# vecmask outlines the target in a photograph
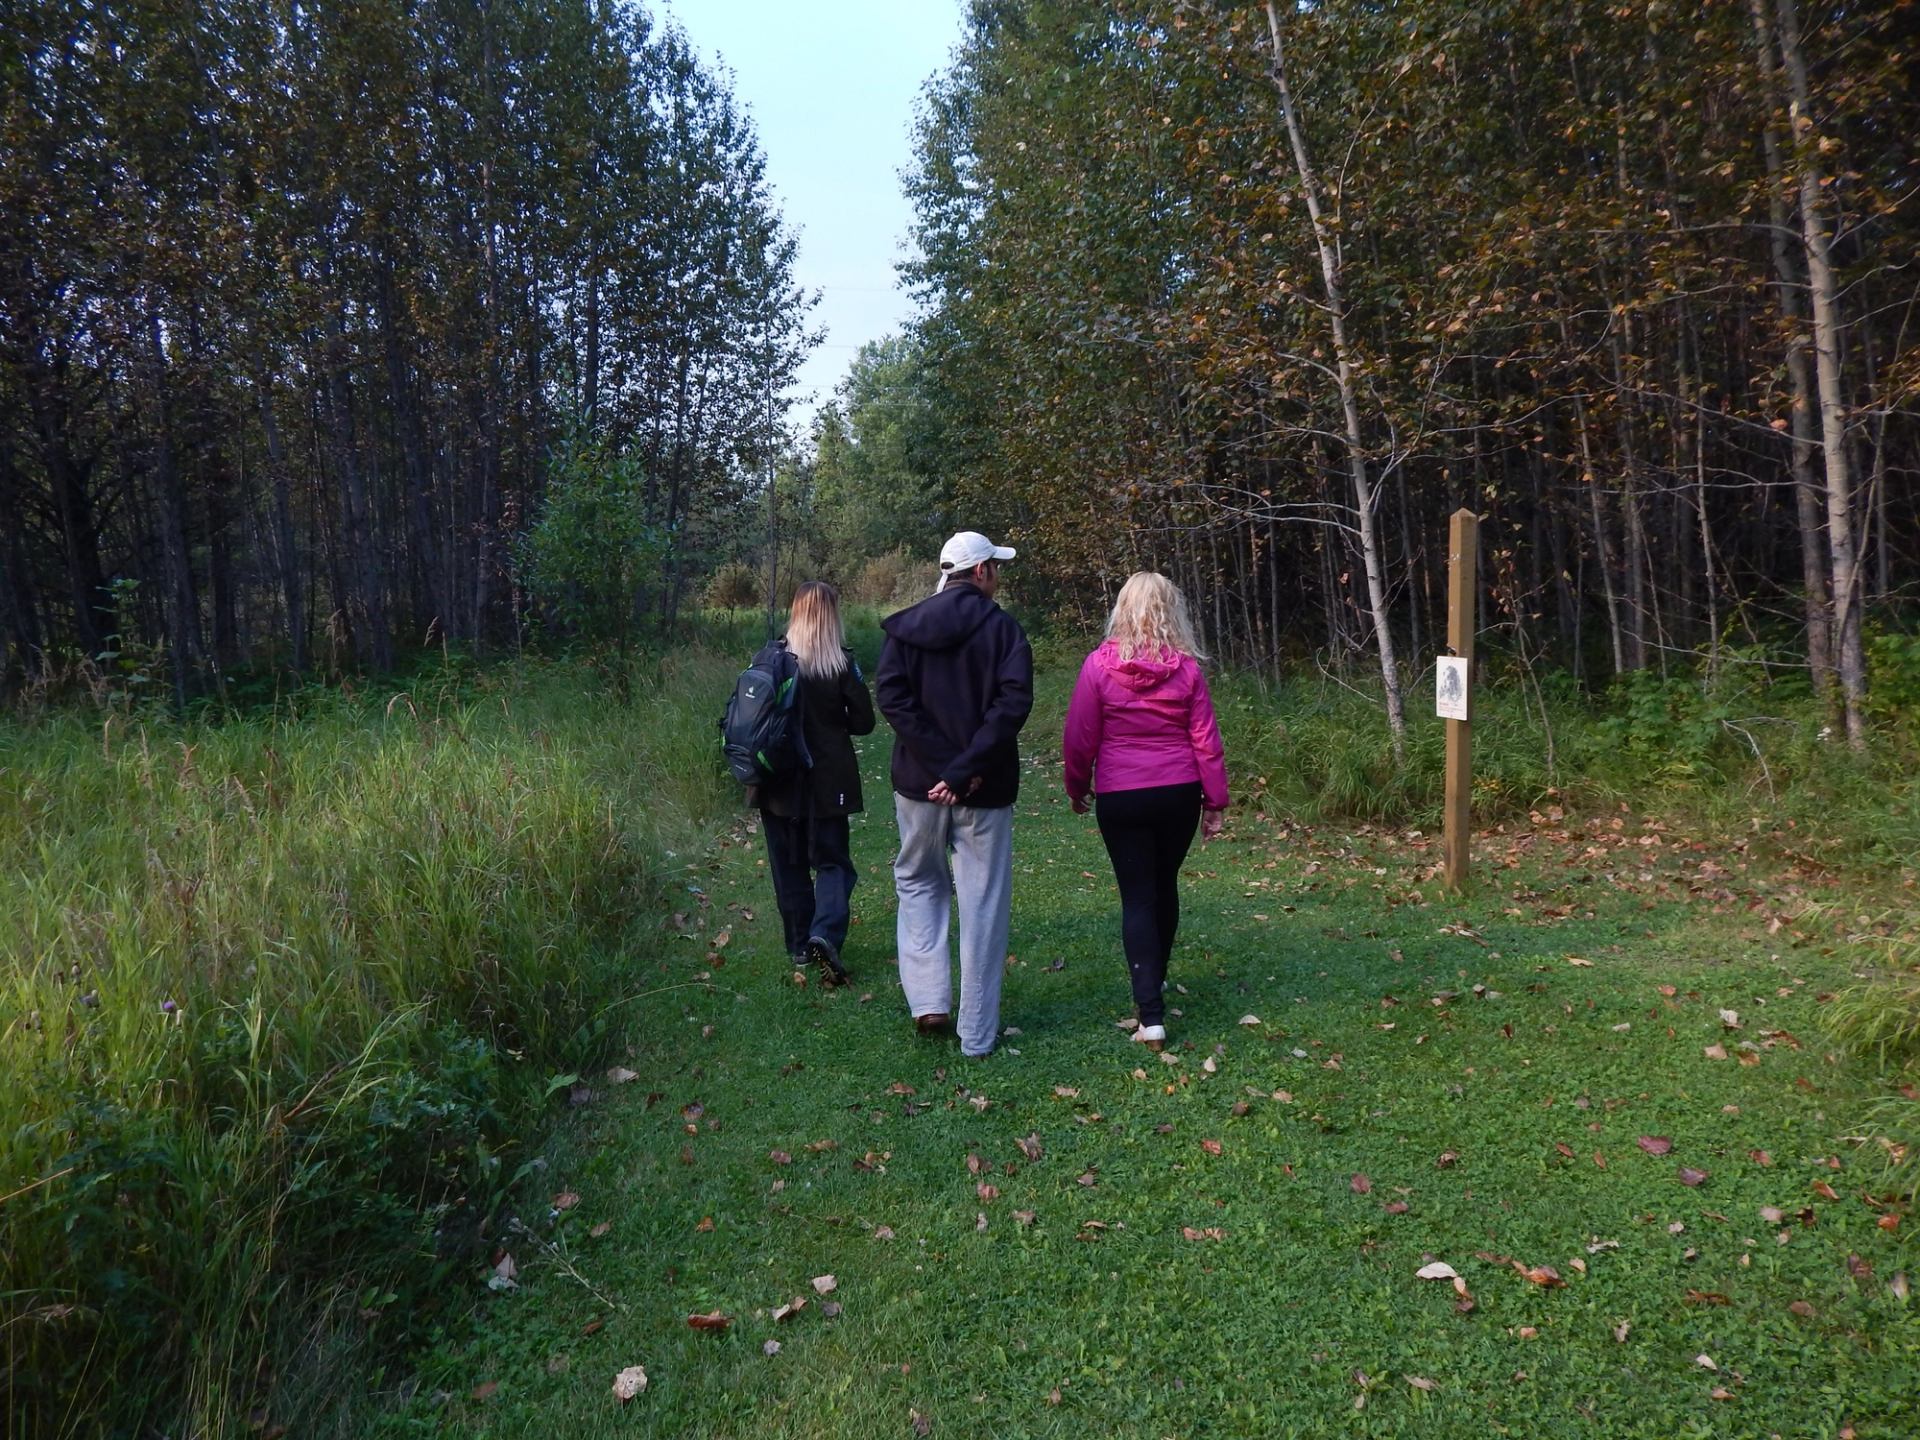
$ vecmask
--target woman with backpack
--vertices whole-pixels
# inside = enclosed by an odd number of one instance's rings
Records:
[[[1097,823],[1121,892],[1123,945],[1138,1017],[1133,1038],[1158,1052],[1166,1040],[1163,990],[1179,920],[1178,875],[1198,827],[1205,840],[1218,835],[1229,799],[1221,738],[1206,682],[1197,662],[1201,655],[1182,594],[1165,576],[1141,571],[1123,585],[1110,618],[1105,641],[1086,658],[1071,700],[1063,734],[1064,783],[1075,813],[1085,813],[1092,792]]]
[[[776,902],[781,915],[787,952],[797,968],[819,966],[824,984],[839,985],[848,979],[842,956],[850,922],[850,896],[858,878],[850,853],[849,816],[863,810],[858,760],[851,737],[872,733],[876,723],[872,698],[855,659],[845,645],[837,593],[831,585],[816,581],[800,585],[793,598],[784,645],[799,665],[798,707],[809,765],[759,785],[752,798],[761,811]]]

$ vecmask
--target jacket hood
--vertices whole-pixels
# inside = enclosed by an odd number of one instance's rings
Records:
[[[1095,651],[1102,666],[1115,680],[1133,690],[1144,693],[1156,689],[1179,673],[1184,657],[1179,652],[1165,651],[1153,655],[1141,654],[1122,660],[1117,646],[1107,640]]]
[[[881,621],[883,631],[896,641],[929,651],[943,651],[957,648],[974,634],[1000,608],[972,584],[955,582],[940,592]]]

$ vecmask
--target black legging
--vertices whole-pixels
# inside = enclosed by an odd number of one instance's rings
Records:
[[[1178,874],[1196,833],[1202,802],[1202,786],[1196,783],[1112,792],[1096,796],[1096,819],[1121,892],[1123,942],[1139,1023],[1160,1026],[1164,1020],[1163,988],[1179,920]]]

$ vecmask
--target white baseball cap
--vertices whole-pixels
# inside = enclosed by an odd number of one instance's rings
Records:
[[[949,579],[957,574],[966,575],[979,565],[988,561],[1001,561],[1015,559],[1015,548],[995,545],[986,535],[972,531],[957,532],[946,541],[940,552],[939,567],[942,573],[936,593],[944,589]]]

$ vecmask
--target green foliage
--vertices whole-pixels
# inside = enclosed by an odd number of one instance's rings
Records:
[[[635,962],[654,946],[650,914],[706,822],[734,797],[715,764],[712,721],[735,662],[691,652],[649,666],[632,707],[618,704],[579,669],[537,665],[416,679],[408,691],[357,698],[297,691],[273,715],[206,723],[57,714],[35,724],[0,722],[0,1011],[0,1193],[21,1189],[0,1207],[0,1324],[7,1356],[6,1422],[17,1434],[235,1434],[248,1410],[299,1381],[291,1347],[313,1332],[337,1333],[360,1366],[406,1343],[480,1282],[528,1136],[544,1123],[547,1076],[606,1062],[625,1023],[645,1016]]]
[[[640,463],[633,456],[613,454],[607,445],[577,428],[550,462],[546,495],[538,517],[521,542],[521,561],[529,590],[567,631],[594,640],[626,640],[632,630],[636,607],[658,573],[666,542],[660,529],[650,522],[644,500],[647,483]]]
[[[765,593],[761,577],[747,564],[735,561],[721,566],[709,580],[706,592],[706,603],[712,607],[731,610],[746,609],[765,602]]]
[[[1920,633],[1903,633],[1889,629],[1877,629],[1865,638],[1870,684],[1871,709],[1880,721],[1910,727],[1920,724]]]
[[[912,337],[894,337],[862,346],[841,389],[841,401],[827,404],[816,416],[813,431],[814,510],[831,571],[842,576],[853,574],[865,561],[897,551],[930,554],[953,526],[946,474],[948,458],[924,348]]]

